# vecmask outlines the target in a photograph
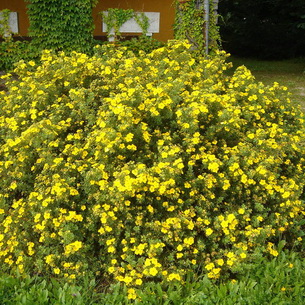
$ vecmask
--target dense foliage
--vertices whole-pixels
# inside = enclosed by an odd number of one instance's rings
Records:
[[[208,33],[206,33],[205,8],[202,2],[194,0],[187,1],[175,1],[176,7],[176,13],[174,29],[175,31],[175,38],[178,39],[188,40],[191,45],[196,49],[203,53],[207,51],[213,51],[218,49],[220,40],[219,29],[217,25],[218,16],[217,13],[217,6],[215,1],[210,1],[209,22],[208,29]],[[206,40],[208,38],[208,45],[207,47]]]
[[[65,277],[72,280],[83,275],[118,281],[134,287],[151,280],[182,281],[188,272],[204,272],[209,278],[217,279],[239,270],[239,266],[255,252],[278,256],[277,240],[286,238],[291,246],[303,242],[300,227],[304,212],[304,120],[299,109],[294,107],[287,96],[287,89],[275,84],[269,87],[257,82],[245,67],[239,67],[231,78],[223,72],[231,65],[225,63],[226,54],[222,52],[210,59],[194,58],[186,43],[172,42],[169,46],[157,49],[148,55],[142,51],[136,56],[122,48],[115,49],[110,46],[97,47],[95,56],[91,57],[76,52],[55,54],[45,50],[38,67],[34,62],[20,62],[15,71],[20,79],[8,82],[8,91],[0,93],[0,260],[3,270]],[[129,289],[129,298],[137,297],[134,288]]]
[[[250,0],[246,1],[240,0],[220,0],[219,8],[219,12],[222,16],[220,30],[224,48],[233,54],[245,56],[254,56],[259,58],[278,59],[296,57],[305,55],[305,8],[303,0],[285,1],[287,0]]]
[[[30,21],[30,25],[29,32],[32,39],[30,43],[26,41],[14,41],[9,30],[8,18],[3,18],[0,27],[0,38],[4,38],[0,45],[0,70],[9,70],[13,68],[13,64],[22,59],[27,61],[32,60],[37,60],[40,54],[43,49],[50,49],[58,51],[62,50],[69,51],[76,51],[88,53],[92,53],[94,44],[93,33],[94,28],[92,14],[92,9],[96,2],[95,0],[82,0],[78,1],[66,0],[57,1],[47,0],[28,0],[27,11]],[[10,10],[3,10],[1,14],[8,14]]]
[[[156,49],[157,49],[166,45],[166,44],[155,39],[147,36],[141,35],[141,36],[127,40],[116,42],[116,46],[117,45],[124,47],[125,47],[132,52],[137,55],[142,51],[146,52],[144,53],[149,53]]]
[[[29,32],[31,37],[33,37],[33,42],[38,49],[47,49],[86,52],[85,53],[91,52],[93,44],[93,30],[94,28],[92,14],[92,7],[96,4],[96,0],[62,0],[58,1],[48,0],[27,0],[28,3],[27,8],[28,8],[27,12],[30,22]]]
[[[0,71],[9,71],[14,68],[14,64],[20,60],[30,61],[31,60],[35,60],[39,59],[40,55],[39,50],[35,47],[28,41],[15,41],[11,40],[9,41],[2,41],[0,44]]]
[[[9,16],[12,11],[5,9],[0,11],[1,16],[0,25],[0,71],[12,69],[13,64],[21,59],[27,59],[29,60],[35,58],[39,53],[35,52],[27,42],[14,41],[13,36],[14,34],[11,29],[9,23]]]

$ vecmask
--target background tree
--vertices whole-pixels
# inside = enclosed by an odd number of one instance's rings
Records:
[[[233,54],[245,56],[252,56],[269,59],[276,59],[296,57],[305,55],[305,9],[304,0],[296,0],[292,1],[282,0],[220,0],[219,7],[219,12],[222,17],[220,30],[224,48],[229,52]]]

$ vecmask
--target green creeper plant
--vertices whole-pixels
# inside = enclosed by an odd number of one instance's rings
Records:
[[[132,51],[135,54],[139,54],[142,50],[146,53],[150,53],[151,52],[155,49],[157,49],[165,45],[165,43],[159,41],[151,37],[145,36],[146,35],[142,35],[139,37],[133,38],[129,40],[121,41],[120,44],[122,46],[127,47],[127,49]]]
[[[37,57],[37,53],[30,43],[26,41],[20,42],[22,41],[13,41],[13,33],[10,27],[9,22],[10,10],[6,9],[1,11],[0,10],[1,15],[0,24],[0,37],[3,39],[0,43],[0,71],[7,71],[13,68],[13,64],[21,59],[25,59],[29,60]]]
[[[1,16],[0,23],[0,36],[3,40],[0,44],[0,70],[4,70],[12,64],[11,52],[10,52],[12,49],[13,41],[11,29],[9,25],[9,20],[10,10],[6,9],[5,9],[1,11],[0,12]]]
[[[134,17],[137,23],[140,27],[143,35],[146,35],[149,27],[149,19],[143,12],[139,12],[134,14]]]
[[[104,11],[100,13],[103,19],[103,20],[107,27],[108,37],[114,37],[114,40],[117,40],[120,36],[121,35],[120,30],[119,32],[121,26],[127,21],[132,18],[134,18],[137,23],[140,27],[144,36],[147,32],[149,27],[149,18],[142,12],[136,12],[132,9],[109,8],[107,11],[107,15]]]
[[[95,0],[62,0],[58,1],[48,0],[26,0],[29,2],[27,6],[30,23],[29,33],[32,38],[33,36],[33,43],[40,49],[49,49],[70,51],[74,50],[87,53],[92,50],[93,38],[93,33],[94,26],[92,16],[92,8],[96,5],[97,1]]]
[[[194,48],[202,52],[204,51],[206,45],[205,36],[205,22],[204,17],[205,13],[203,4],[195,0],[183,1],[176,1],[176,19],[174,27],[176,39],[186,39],[192,44]],[[217,16],[215,13],[213,5],[213,1],[210,1],[210,7],[209,34],[209,49],[212,50],[218,49],[218,44],[220,40],[219,30],[217,26]]]
[[[5,42],[11,42],[12,40],[12,34],[13,34],[9,24],[9,20],[10,12],[12,12],[8,9],[5,9],[0,11],[0,17],[1,15],[0,22],[0,36],[4,41]]]
[[[120,30],[120,28],[123,24],[134,16],[134,11],[131,9],[110,8],[109,8],[107,12],[107,14],[103,12],[101,12],[101,14],[103,18],[104,23],[106,24],[108,33],[108,37],[112,37],[116,40],[118,36],[120,36],[119,28]],[[110,32],[113,30],[114,34]]]

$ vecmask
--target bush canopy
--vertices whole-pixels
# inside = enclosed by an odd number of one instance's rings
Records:
[[[255,251],[277,257],[279,239],[286,239],[289,245],[295,245],[302,240],[299,222],[304,215],[304,119],[299,109],[290,101],[285,87],[264,85],[255,81],[249,70],[240,66],[231,77],[224,73],[230,66],[223,51],[211,59],[194,57],[187,43],[172,41],[168,46],[157,49],[148,54],[141,51],[137,56],[123,48],[114,48],[110,46],[96,47],[94,57],[74,52],[54,54],[50,51],[44,51],[40,64],[20,62],[15,70],[19,78],[7,80],[7,91],[0,92],[0,262],[4,270],[28,274],[41,274],[72,279],[87,275],[123,282],[130,286],[138,286],[148,280],[182,281],[188,272],[205,273],[211,278],[218,279],[238,270],[241,263],[248,260]]]

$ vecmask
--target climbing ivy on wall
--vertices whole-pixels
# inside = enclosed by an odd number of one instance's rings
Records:
[[[107,26],[108,38],[114,37],[115,42],[119,38],[121,34],[120,32],[120,28],[124,23],[133,18],[134,18],[136,22],[140,27],[142,31],[142,35],[146,36],[149,26],[149,18],[142,12],[136,12],[132,9],[110,8],[105,12],[100,12],[101,17],[102,15],[103,21]]]
[[[38,47],[42,49],[49,49],[70,51],[72,50],[89,53],[92,48],[93,38],[93,31],[94,27],[92,15],[92,9],[96,4],[98,0],[26,0],[28,3],[28,14],[30,21],[29,35],[33,38],[33,43]]]
[[[130,9],[108,8],[107,13],[103,12],[100,13],[102,17],[105,24],[106,24],[108,33],[108,37],[114,36],[115,41],[119,35],[120,36],[119,28],[127,21],[133,17],[134,13],[135,12],[131,9]],[[113,34],[110,32],[113,31]]]
[[[205,28],[205,11],[203,1],[193,0],[176,0],[176,18],[174,27],[175,33],[175,37],[178,39],[187,39],[194,47],[196,49],[203,53],[205,49],[206,45]],[[218,48],[218,44],[220,40],[219,31],[217,24],[217,15],[214,10],[214,1],[210,0],[209,25],[209,49],[212,50]]]
[[[12,32],[9,23],[9,19],[11,11],[9,9],[5,9],[0,11],[0,37],[6,42],[12,41]]]

